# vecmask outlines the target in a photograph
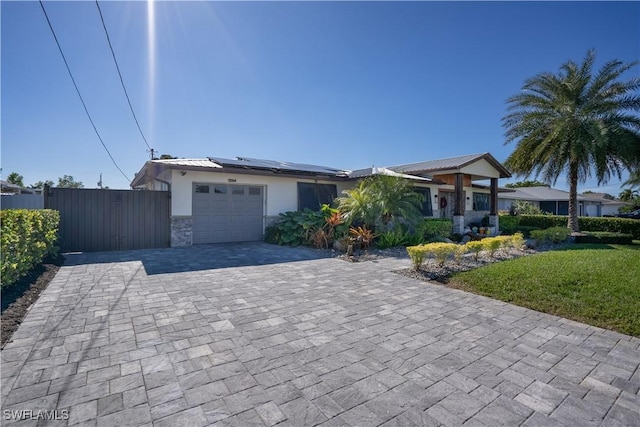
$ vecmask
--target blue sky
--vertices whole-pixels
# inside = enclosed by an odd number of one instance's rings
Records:
[[[356,169],[373,165],[384,166],[489,151],[502,162],[516,146],[505,144],[501,119],[505,113],[505,99],[519,91],[525,79],[543,71],[555,71],[569,58],[580,62],[589,48],[597,49],[598,66],[610,59],[638,60],[640,55],[640,2],[546,2],[532,3],[510,2],[155,2],[152,22],[147,2],[100,2],[123,77],[139,122],[151,146],[159,152],[181,157],[254,157]],[[38,2],[1,2],[2,91],[1,96],[2,176],[19,171],[27,185],[68,174],[94,189],[102,171],[104,184],[112,188],[127,188],[129,183],[114,166],[88,122]],[[127,105],[94,2],[44,2],[73,74],[102,138],[123,171],[131,179],[150,156]],[[602,190],[618,194],[620,182],[614,179]],[[588,181],[580,190],[594,189],[595,181]],[[640,66],[626,76],[640,76]],[[567,188],[562,177],[555,187]]]

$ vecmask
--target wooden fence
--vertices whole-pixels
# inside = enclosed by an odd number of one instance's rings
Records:
[[[59,210],[61,216],[60,229],[60,247],[62,252],[87,251],[102,251],[170,247],[170,191],[113,190],[103,189],[49,188],[45,191],[44,208]]]

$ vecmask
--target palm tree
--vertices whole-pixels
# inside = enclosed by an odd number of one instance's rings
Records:
[[[623,185],[637,188],[640,188],[640,170],[636,170],[638,171],[632,171],[629,178],[623,184]]]
[[[636,197],[638,196],[638,191],[627,188],[622,191],[619,195],[619,199],[623,201],[628,202],[632,200]]]
[[[598,184],[606,182],[614,175],[620,179],[623,169],[636,169],[640,163],[640,117],[633,113],[640,110],[640,97],[637,92],[640,87],[640,78],[634,78],[628,81],[618,81],[619,77],[639,62],[627,63],[616,60],[608,61],[597,73],[591,74],[596,53],[590,49],[581,65],[570,60],[563,64],[557,74],[547,72],[539,74],[525,81],[522,92],[507,99],[509,113],[502,119],[506,132],[506,144],[516,142],[517,146],[505,163],[515,174],[540,176],[546,182],[554,184],[560,175],[566,174],[570,188],[568,228],[578,232],[577,186],[593,175],[597,178]]]
[[[413,185],[409,180],[398,177],[383,175],[375,175],[361,181],[356,188],[342,192],[343,196],[336,199],[338,203],[338,207],[346,220],[350,223],[354,221],[360,221],[369,228],[376,227],[386,227],[392,220],[401,218],[409,224],[415,224],[422,216],[420,211],[423,201],[423,196],[413,190]]]

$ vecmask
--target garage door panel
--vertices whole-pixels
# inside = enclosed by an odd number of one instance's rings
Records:
[[[206,243],[252,241],[261,240],[263,228],[263,196],[264,192],[261,187],[223,184],[194,184],[193,191],[193,240],[195,244]]]

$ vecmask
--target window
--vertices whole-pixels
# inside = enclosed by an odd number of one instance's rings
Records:
[[[430,188],[418,187],[414,187],[414,191],[423,196],[423,202],[420,210],[423,216],[429,217],[433,216],[432,202],[431,197]]]
[[[216,185],[215,187],[214,185],[214,193],[219,194],[227,194],[227,187],[225,186]]]
[[[539,206],[542,211],[546,213],[556,214],[556,202],[554,201],[539,201]]]
[[[249,187],[249,195],[261,195],[261,188],[257,187]]]
[[[298,182],[298,209],[303,211],[306,207],[312,210],[317,210],[324,204],[331,204],[333,200],[337,197],[337,187],[333,184],[321,184]]]
[[[490,210],[489,202],[490,198],[490,195],[485,193],[477,193],[473,192],[473,211],[486,211]]]
[[[196,185],[195,188],[195,192],[198,193],[209,193],[209,186],[207,185]]]
[[[235,195],[244,195],[245,193],[245,189],[242,187],[234,187],[232,190],[232,194]]]

